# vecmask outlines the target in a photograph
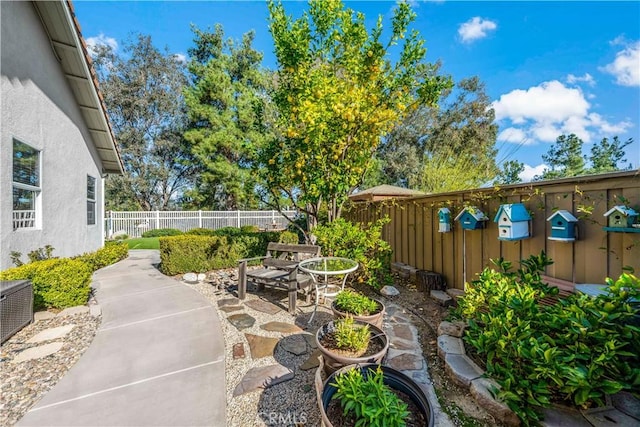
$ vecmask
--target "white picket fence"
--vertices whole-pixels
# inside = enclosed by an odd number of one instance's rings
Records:
[[[116,233],[120,234],[124,233],[131,237],[140,237],[145,231],[163,228],[173,228],[186,231],[196,228],[218,229],[225,227],[240,227],[246,225],[254,225],[263,230],[280,230],[287,227],[288,221],[281,213],[275,211],[137,211],[117,212],[113,211],[107,212],[105,219],[105,229],[106,237],[110,238]],[[283,212],[288,218],[294,218],[297,212],[292,210]]]

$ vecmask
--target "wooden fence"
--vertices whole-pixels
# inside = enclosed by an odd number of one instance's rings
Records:
[[[365,223],[386,216],[392,220],[384,227],[383,238],[393,246],[395,262],[401,262],[422,270],[429,270],[444,274],[449,288],[464,289],[464,283],[473,280],[484,267],[490,265],[490,260],[502,257],[518,266],[519,260],[544,250],[555,263],[547,268],[546,275],[575,283],[603,283],[606,277],[618,277],[626,266],[633,268],[637,276],[640,272],[640,232],[608,232],[602,229],[606,224],[605,212],[615,205],[626,204],[640,212],[640,172],[636,170],[584,177],[441,194],[419,197],[353,204],[345,216],[351,220]],[[530,227],[531,237],[523,240],[513,241],[498,241],[498,226],[492,221],[500,205],[507,203],[523,203],[532,215]],[[438,208],[446,207],[450,208],[452,220],[466,206],[478,206],[489,218],[484,230],[464,230],[454,220],[450,233],[439,233]],[[558,209],[568,210],[578,218],[576,242],[549,241],[550,226],[546,219]]]
[[[110,238],[115,233],[123,232],[131,237],[140,237],[142,233],[148,230],[164,228],[173,228],[185,231],[195,228],[219,229],[225,227],[239,227],[247,225],[253,225],[265,230],[273,229],[277,230],[286,228],[288,224],[287,219],[277,211],[137,211],[119,212],[111,211],[106,213],[105,222],[105,229],[106,237]],[[296,211],[284,211],[285,215],[290,218],[294,218]]]

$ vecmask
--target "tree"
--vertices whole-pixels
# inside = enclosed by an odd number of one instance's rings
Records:
[[[313,226],[324,203],[330,222],[339,217],[347,197],[360,183],[380,141],[407,112],[421,105],[435,105],[442,90],[450,86],[450,79],[436,75],[434,66],[423,62],[426,52],[423,41],[416,30],[408,32],[415,15],[406,3],[399,4],[394,11],[389,38],[384,42],[382,16],[370,33],[365,27],[364,15],[345,8],[340,0],[310,1],[308,11],[299,19],[290,18],[279,1],[269,1],[270,30],[274,40],[278,67],[274,99],[278,112],[277,137],[261,150],[261,163],[264,167],[267,188],[274,197],[284,193],[292,203],[310,216]],[[389,58],[395,44],[401,44],[396,62]]]
[[[624,142],[620,141],[617,136],[614,136],[610,143],[606,137],[602,139],[599,145],[592,146],[590,160],[592,173],[599,173],[620,170],[619,163],[626,163],[624,148],[632,143],[634,139],[630,138]],[[627,167],[631,168],[631,164]]]
[[[128,209],[163,210],[172,207],[190,184],[194,172],[190,154],[181,136],[185,116],[183,100],[181,93],[185,80],[182,64],[166,50],[162,52],[153,46],[151,36],[139,35],[125,44],[122,54],[117,54],[110,46],[100,45],[94,62],[115,136],[119,144],[125,169],[124,176],[109,177],[106,183],[106,193],[107,209]]]
[[[547,153],[542,155],[543,161],[551,168],[544,170],[542,175],[535,178],[536,180],[543,179],[543,180],[577,176],[585,174],[586,168],[586,158],[582,153],[583,141],[574,134],[567,135],[562,135],[557,138],[554,145],[552,145]]]
[[[497,184],[515,184],[521,182],[520,175],[524,170],[524,164],[516,160],[510,160],[503,163],[503,168],[500,172],[495,182]]]
[[[268,73],[261,68],[262,54],[253,49],[254,32],[246,33],[239,45],[231,40],[225,40],[222,26],[216,25],[213,32],[195,29],[194,47],[189,50],[191,58],[188,67],[191,77],[191,83],[185,91],[185,95],[190,124],[184,135],[200,165],[200,173],[196,189],[190,195],[194,205],[225,209],[255,208],[259,202],[256,193],[257,177],[251,171],[256,151],[271,134],[267,119],[269,108],[267,93],[270,81]]]

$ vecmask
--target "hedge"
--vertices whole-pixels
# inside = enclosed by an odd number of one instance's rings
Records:
[[[183,233],[182,231],[177,229],[171,228],[164,228],[160,229],[156,229],[150,230],[143,232],[141,237],[145,238],[150,237],[160,237],[173,236],[182,235]]]
[[[105,246],[92,253],[86,253],[74,258],[86,262],[91,268],[93,272],[100,269],[124,259],[128,256],[128,244],[125,242],[110,241],[105,243]]]

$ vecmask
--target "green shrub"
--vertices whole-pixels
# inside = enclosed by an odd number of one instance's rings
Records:
[[[460,298],[457,312],[470,322],[463,339],[486,361],[487,372],[502,386],[498,394],[518,415],[525,424],[535,423],[540,417],[535,407],[547,406],[556,401],[572,401],[576,406],[587,407],[604,402],[604,396],[621,390],[640,391],[640,328],[634,325],[638,318],[630,302],[640,299],[640,283],[634,275],[624,274],[616,281],[607,278],[611,294],[594,298],[580,294],[574,294],[552,306],[540,305],[540,299],[557,291],[551,289],[540,280],[540,274],[550,262],[543,253],[539,256],[534,256],[522,261],[522,267],[515,273],[509,271],[510,264],[498,262],[503,271],[485,269]]]
[[[298,244],[299,242],[299,237],[297,233],[290,231],[285,231],[287,230],[280,232],[280,235],[278,241],[280,243],[294,244]]]
[[[360,293],[348,289],[342,291],[336,296],[335,301],[336,308],[344,312],[359,316],[366,315],[370,315],[380,311],[380,305],[374,300]]]
[[[233,236],[240,235],[243,233],[241,229],[236,227],[232,227],[230,226],[228,227],[224,227],[214,230],[214,234],[220,236]]]
[[[94,271],[115,263],[127,257],[129,248],[127,242],[113,241],[105,242],[105,246],[92,253],[87,253],[75,258],[87,263],[91,268]]]
[[[260,229],[258,226],[254,225],[244,225],[240,227],[240,231],[243,233],[255,233],[260,231]]]
[[[163,228],[161,229],[157,229],[149,230],[144,232],[141,237],[145,238],[152,237],[157,237],[176,236],[184,234],[181,230],[170,228]]]
[[[116,236],[112,239],[117,240],[126,240],[130,237],[126,234],[121,234]]]
[[[209,229],[203,228],[196,228],[189,230],[184,234],[207,236],[216,235],[216,230]]]
[[[32,282],[34,297],[34,309],[53,308],[61,309],[78,305],[86,304],[89,295],[92,271],[90,266],[78,259],[52,259],[48,260],[37,261],[4,271],[0,273],[0,279],[7,280],[27,279]]]
[[[363,226],[349,222],[344,219],[340,218],[328,224],[319,226],[312,232],[317,236],[317,242],[321,246],[324,255],[337,256],[353,259],[359,263],[359,269],[354,273],[357,280],[368,284],[377,289],[392,282],[392,277],[390,273],[390,263],[392,252],[391,246],[382,239],[382,227],[389,222],[388,217]]]
[[[371,337],[371,333],[368,324],[360,324],[355,322],[353,317],[347,316],[347,317],[335,320],[334,322],[335,328],[333,335],[337,349],[339,349],[357,352],[364,352],[367,348]]]

